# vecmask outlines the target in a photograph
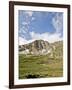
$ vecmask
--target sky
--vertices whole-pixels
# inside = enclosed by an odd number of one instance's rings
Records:
[[[23,10],[19,10],[18,13],[18,29],[19,41],[19,45],[26,44],[31,42],[35,40],[40,40],[38,39],[42,40],[49,41],[47,42],[52,43],[54,42],[63,40],[63,12],[55,12],[41,11],[33,11]]]

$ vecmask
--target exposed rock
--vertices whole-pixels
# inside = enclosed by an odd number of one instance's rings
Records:
[[[60,41],[54,43],[50,43],[46,41],[42,40],[35,40],[34,42],[27,44],[19,46],[19,52],[20,54],[24,54],[28,55],[26,54],[39,55],[44,55],[48,54],[52,57],[55,57],[53,56],[57,57],[61,56],[62,58],[63,54],[63,43],[64,42]]]

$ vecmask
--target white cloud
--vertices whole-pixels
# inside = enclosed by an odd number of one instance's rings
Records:
[[[32,21],[36,19],[32,16],[33,14],[33,12],[31,11],[25,11],[24,14],[26,13],[26,17],[25,18],[24,16],[25,20],[21,22],[22,27],[21,25],[19,32],[19,33],[23,35],[24,33],[28,33],[29,30],[29,26],[31,22]]]
[[[63,18],[62,14],[57,13],[55,17],[53,17],[52,22],[53,25],[57,33],[60,33],[62,29],[63,22]]]
[[[21,29],[20,27],[19,34],[23,34],[22,35],[28,32],[28,30],[29,26],[27,24],[26,28],[24,25]]]
[[[22,25],[28,25],[30,23],[28,22],[22,22]]]
[[[27,43],[27,40],[21,37],[19,37],[19,45],[22,45]]]
[[[25,28],[20,28],[19,32],[19,36],[21,33],[22,35],[27,32],[23,29]]]
[[[63,38],[59,36],[62,34],[58,33],[55,33],[51,34],[47,32],[40,34],[41,33],[30,32],[31,39],[29,40],[24,39],[26,38],[19,37],[19,45],[27,44],[36,40],[41,40],[39,39],[44,40],[50,42],[48,43],[53,43],[54,42],[63,40]]]
[[[27,11],[24,13],[26,13],[31,17],[33,14],[33,12],[31,11]]]
[[[34,41],[34,39],[28,40],[24,39],[26,38],[19,37],[19,45],[22,45],[30,43]]]
[[[32,17],[31,21],[32,19],[32,21],[35,20],[35,17]]]
[[[51,34],[47,32],[40,34],[41,33],[30,32],[30,33],[32,40],[39,40],[40,39],[45,40],[51,43],[62,40],[62,37],[59,36],[62,34],[58,33],[55,33]]]
[[[21,23],[24,25],[26,25],[26,27],[24,26],[22,27],[20,31],[21,31],[22,35],[23,33],[27,33],[28,32],[30,34],[31,38],[30,40],[26,40],[25,38],[19,37],[19,45],[21,45],[29,43],[35,40],[37,40],[41,39],[49,42],[52,43],[54,42],[63,40],[63,37],[59,37],[61,36],[61,32],[63,31],[61,31],[63,27],[62,28],[63,23],[62,19],[63,20],[62,14],[58,14],[58,12],[54,18],[53,16],[52,23],[56,31],[55,33],[51,33],[47,32],[43,33],[37,33],[33,31],[31,32],[29,32],[29,26],[28,22],[30,22],[30,18],[29,20],[30,17],[32,21],[36,19],[33,17],[32,18],[33,12],[31,11],[26,11],[26,12],[28,15],[29,16],[25,19],[27,19],[26,22]]]

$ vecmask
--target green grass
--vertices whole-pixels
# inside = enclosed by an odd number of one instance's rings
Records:
[[[61,58],[54,58],[56,57],[52,58],[54,57],[51,58],[47,55],[36,56],[28,55],[27,56],[23,54],[20,54],[19,57],[19,79],[32,78],[39,78],[44,77],[42,78],[51,77],[62,77],[63,75],[63,59]]]

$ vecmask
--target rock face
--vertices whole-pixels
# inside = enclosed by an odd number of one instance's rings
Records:
[[[27,44],[19,46],[19,49],[20,53],[25,54],[36,54],[34,55],[46,54],[51,53],[52,49],[52,47],[47,41],[41,40],[35,40],[34,42]]]
[[[22,45],[19,46],[19,52],[20,54],[24,54],[28,55],[26,54],[39,55],[44,55],[49,54],[51,56],[61,56],[62,58],[63,54],[63,41],[59,41],[54,43],[50,43],[46,41],[42,40],[36,40],[33,42],[28,44]]]

